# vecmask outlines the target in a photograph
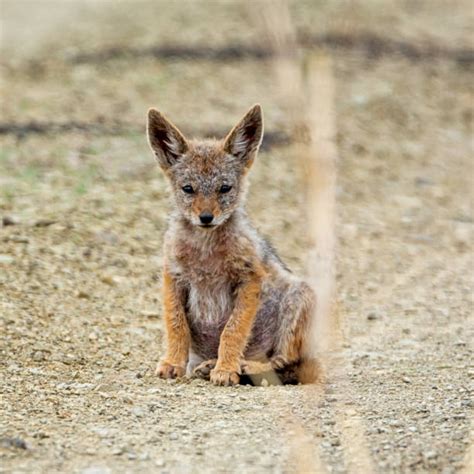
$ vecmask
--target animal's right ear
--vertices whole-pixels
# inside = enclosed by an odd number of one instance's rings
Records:
[[[177,128],[156,109],[151,108],[148,112],[147,133],[149,143],[151,148],[154,153],[159,164],[165,171],[175,164],[179,159],[188,149],[188,144],[185,138]]]

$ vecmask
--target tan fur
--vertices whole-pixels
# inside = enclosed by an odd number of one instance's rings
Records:
[[[240,371],[240,366],[244,356],[244,350],[250,335],[251,331],[260,302],[260,294],[263,271],[257,268],[255,274],[251,276],[249,280],[242,285],[235,300],[235,305],[232,313],[221,335],[217,362],[215,367],[211,372],[211,381],[217,384],[229,385],[233,378],[238,381],[237,375]]]
[[[315,296],[307,284],[293,275],[281,261],[272,247],[260,236],[247,219],[243,205],[246,192],[246,175],[256,156],[263,134],[263,123],[261,109],[258,105],[253,107],[223,140],[188,141],[162,114],[152,109],[149,113],[148,134],[150,144],[173,189],[174,207],[170,217],[164,245],[166,260],[164,272],[164,315],[167,339],[167,351],[156,372],[162,378],[181,376],[188,361],[188,372],[209,377],[215,385],[228,385],[237,384],[244,367],[249,367],[248,361],[269,362],[278,373],[297,373],[305,361],[307,334],[315,305]],[[204,214],[210,215],[211,223],[203,222]]]
[[[160,363],[156,372],[158,376],[165,378],[172,378],[184,375],[187,362],[190,344],[190,334],[183,305],[181,296],[176,288],[174,280],[165,268],[163,272],[163,286],[164,318],[168,340],[167,349],[167,353]]]

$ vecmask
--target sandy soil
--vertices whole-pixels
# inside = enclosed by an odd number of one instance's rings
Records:
[[[2,0],[2,102],[0,168],[0,412],[0,471],[99,474],[118,472],[443,472],[469,472],[469,448],[472,456],[473,327],[472,98],[472,62],[455,61],[448,56],[411,58],[392,53],[371,59],[356,48],[331,49],[337,85],[338,165],[338,223],[337,314],[343,337],[342,348],[331,356],[335,363],[324,386],[217,388],[199,380],[160,381],[152,375],[162,348],[160,289],[161,244],[166,222],[168,189],[147,148],[143,130],[146,108],[157,105],[187,132],[226,131],[254,101],[263,103],[268,132],[288,133],[285,107],[279,103],[269,60],[160,59],[152,54],[118,56],[109,60],[74,61],[77,55],[118,47],[145,49],[157,44],[208,45],[248,44],[260,40],[251,9],[240,3],[168,2],[119,3],[17,2]],[[401,2],[295,2],[292,9],[299,34],[362,32],[455,50],[470,47],[469,2]],[[301,183],[296,146],[279,144],[262,151],[253,171],[249,205],[256,226],[269,236],[294,271],[304,274],[308,240]],[[67,125],[41,133],[30,133],[31,123]]]

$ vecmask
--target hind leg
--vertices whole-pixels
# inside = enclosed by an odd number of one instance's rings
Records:
[[[316,302],[316,297],[309,285],[301,281],[292,284],[287,291],[282,300],[279,310],[278,327],[275,339],[274,351],[270,361],[273,369],[280,370],[292,364],[300,362],[304,355],[309,334],[311,318],[312,318]]]
[[[192,376],[206,380],[210,380],[210,373],[212,369],[214,369],[217,362],[217,359],[210,359],[202,362],[194,368],[192,372]]]

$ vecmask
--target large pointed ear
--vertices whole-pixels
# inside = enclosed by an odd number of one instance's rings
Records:
[[[155,155],[159,164],[165,171],[175,164],[179,159],[188,149],[188,145],[185,138],[177,128],[156,109],[151,108],[148,112],[147,132],[149,144]]]
[[[260,146],[263,136],[263,120],[261,105],[257,104],[252,107],[234,128],[230,132],[225,139],[224,144],[224,150],[228,153],[242,159],[248,168],[252,163]]]

